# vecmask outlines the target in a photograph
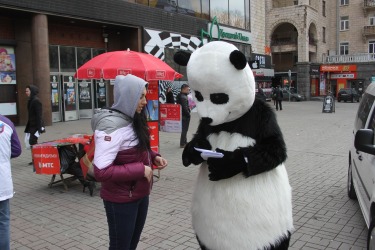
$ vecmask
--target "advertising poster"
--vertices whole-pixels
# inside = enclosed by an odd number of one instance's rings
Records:
[[[0,46],[0,84],[16,84],[16,72],[15,74],[16,68],[15,59],[14,48],[12,47],[4,46]]]
[[[74,105],[76,101],[75,98],[75,92],[74,88],[68,88],[67,91],[67,104],[70,105]]]
[[[0,78],[1,84],[16,84],[16,76],[15,72],[0,72]]]
[[[56,88],[52,88],[52,94],[51,98],[52,102],[52,106],[58,106],[59,104],[59,100],[58,89]]]
[[[148,100],[147,103],[147,120],[150,121],[156,121],[158,120],[159,108],[159,104],[158,100]]]
[[[320,95],[325,95],[326,93],[326,82],[325,75],[324,73],[320,73],[320,84],[319,91]]]
[[[39,174],[60,174],[60,160],[58,151],[57,147],[50,145],[34,145],[32,148],[32,155],[36,173]]]
[[[159,111],[160,109],[160,130],[164,132],[171,132],[180,133],[182,128],[181,121],[181,106],[177,104],[160,104]]]

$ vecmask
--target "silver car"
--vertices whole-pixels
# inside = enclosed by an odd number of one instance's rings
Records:
[[[349,163],[347,188],[348,196],[352,199],[358,199],[361,210],[369,230],[367,239],[368,249],[375,249],[375,144],[374,140],[375,120],[375,84],[370,84],[366,90],[359,106],[355,120],[353,134],[353,142],[349,152]]]

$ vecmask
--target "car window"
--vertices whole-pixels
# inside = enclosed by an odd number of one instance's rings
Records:
[[[365,127],[368,116],[375,99],[375,97],[366,93],[365,93],[358,109],[358,110],[355,123],[355,129],[357,130],[361,129]]]

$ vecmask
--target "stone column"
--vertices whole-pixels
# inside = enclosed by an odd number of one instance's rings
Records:
[[[311,95],[310,78],[310,67],[311,63],[307,62],[300,62],[302,63],[297,63],[297,86],[298,92],[306,96],[306,100],[310,100]]]
[[[33,77],[33,84],[39,87],[39,97],[42,103],[43,107],[43,118],[46,125],[51,125],[52,123],[51,95],[50,78],[49,50],[48,27],[48,23],[47,16],[42,14],[35,14],[32,18],[32,30],[31,34],[32,46]]]

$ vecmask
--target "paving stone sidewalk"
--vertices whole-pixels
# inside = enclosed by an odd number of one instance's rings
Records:
[[[336,113],[322,114],[322,102],[312,101],[295,103],[283,102],[283,111],[277,111],[278,120],[284,135],[288,149],[287,169],[293,190],[293,208],[295,231],[292,237],[290,249],[366,249],[366,241],[367,229],[358,204],[347,197],[346,184],[348,161],[348,153],[355,114],[359,103],[336,103]],[[99,196],[99,183],[92,198],[87,191],[83,194],[81,184],[77,181],[68,182],[69,191],[65,191],[62,185],[58,184],[48,187],[51,176],[35,174],[27,163],[31,161],[31,152],[25,149],[20,157],[12,161],[13,179],[16,193],[11,202],[11,249],[70,249],[108,249],[108,230],[102,201]],[[160,132],[160,147],[162,155],[168,159],[170,165],[161,172],[160,178],[155,184],[152,192],[148,216],[138,249],[199,249],[190,221],[190,203],[198,166],[183,167],[181,161],[182,149],[179,148],[179,134]],[[40,142],[61,138],[80,133],[91,133],[90,119],[56,123],[47,128],[47,133],[42,135]],[[189,140],[196,129],[198,122],[197,114],[193,113],[189,131]],[[16,127],[22,142],[24,127]]]

